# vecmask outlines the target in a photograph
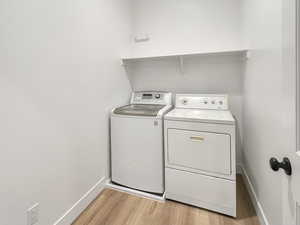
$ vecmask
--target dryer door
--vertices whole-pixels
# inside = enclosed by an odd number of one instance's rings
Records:
[[[168,129],[167,133],[168,137],[168,141],[167,145],[168,151],[167,156],[168,164],[183,168],[196,170],[201,171],[214,173],[224,175],[231,175],[231,138],[229,134],[209,132],[194,131],[190,130],[172,129]]]

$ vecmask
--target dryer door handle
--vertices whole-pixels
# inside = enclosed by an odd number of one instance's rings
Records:
[[[191,136],[190,139],[196,141],[204,141],[204,138],[199,136]]]

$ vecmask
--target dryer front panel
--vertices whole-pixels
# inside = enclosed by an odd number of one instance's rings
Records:
[[[168,164],[177,166],[185,168],[189,168],[197,170],[221,174],[224,175],[231,175],[231,139],[229,134],[210,132],[179,129],[170,129],[170,127],[167,131],[167,141],[168,149],[167,156]]]
[[[164,120],[165,156],[165,167],[186,171],[228,179],[232,180],[236,180],[236,144],[235,125],[194,122]]]

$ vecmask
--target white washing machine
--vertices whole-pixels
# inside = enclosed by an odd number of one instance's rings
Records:
[[[171,93],[159,92],[133,92],[131,99],[130,104],[113,110],[111,114],[111,162],[112,182],[134,189],[154,193],[162,194],[164,191],[164,174],[163,131],[163,117],[171,108],[172,98]]]
[[[174,109],[165,115],[164,127],[165,147],[165,170],[166,198],[193,205],[215,211],[235,217],[236,215],[236,134],[235,121],[231,113],[228,109],[228,100],[226,95],[206,95],[180,94],[176,96],[176,105]]]

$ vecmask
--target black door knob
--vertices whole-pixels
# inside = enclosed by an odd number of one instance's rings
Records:
[[[271,158],[270,161],[270,165],[272,169],[272,170],[277,171],[281,168],[282,169],[284,170],[286,174],[290,176],[292,173],[292,169],[290,161],[287,157],[285,157],[282,162],[280,162],[275,158]]]

